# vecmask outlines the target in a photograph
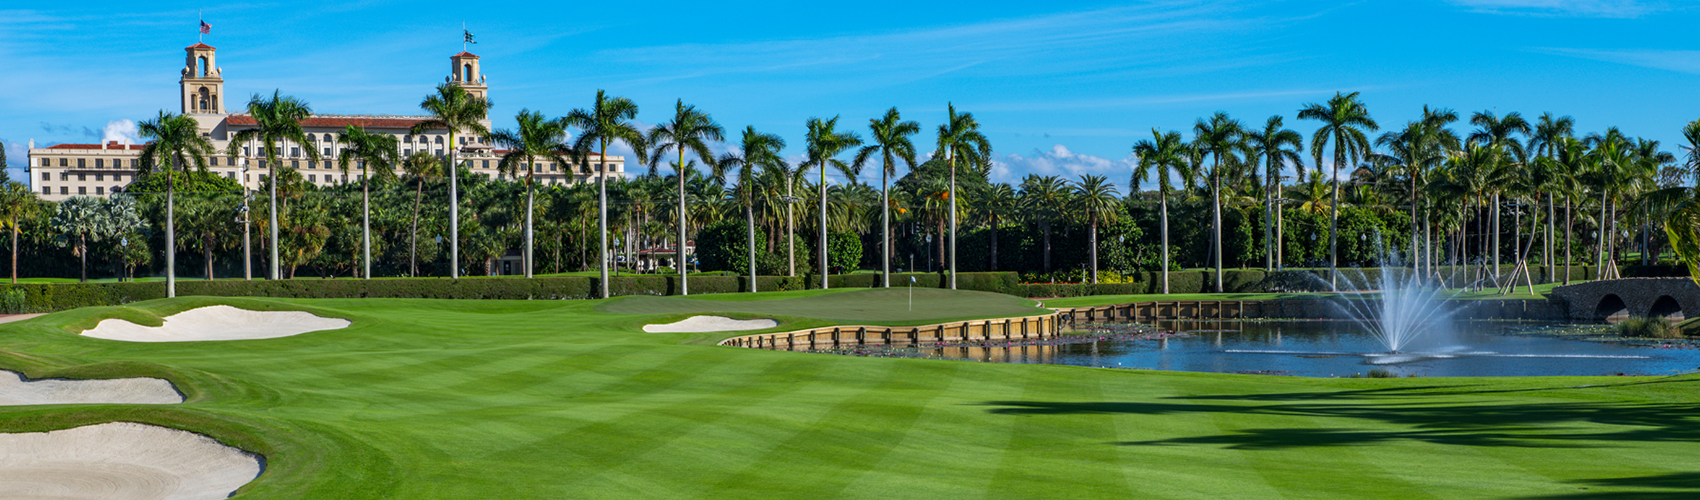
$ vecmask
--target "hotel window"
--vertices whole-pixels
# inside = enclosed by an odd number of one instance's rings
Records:
[[[291,146],[291,157],[297,158],[300,157],[300,148],[297,146]]]
[[[44,167],[50,167],[51,163],[50,159],[44,158],[42,159],[41,160],[41,166]]]
[[[312,169],[317,168],[316,162],[312,161],[308,161],[308,168]]]
[[[97,173],[96,176],[96,181],[99,182],[103,182],[104,180],[104,175],[102,174]]]
[[[443,144],[443,137],[438,135],[435,139],[435,143],[438,144]]]
[[[103,195],[104,193],[104,187],[97,186],[95,189],[96,189],[96,194],[99,195]]]
[[[267,166],[266,160],[261,159],[263,160],[258,160],[258,168],[264,169],[268,167]]]
[[[68,159],[66,158],[60,158],[60,167],[67,167],[68,165]]]
[[[489,160],[482,160],[481,164],[481,168],[487,169],[490,168]]]
[[[556,164],[551,163],[547,165],[549,165],[549,169],[552,173],[553,172],[557,171],[558,168]]]
[[[87,193],[87,188],[82,186],[78,186],[78,194],[81,195],[86,195]]]
[[[251,155],[250,148],[245,146],[242,150],[242,155],[247,156]]]
[[[43,181],[49,181],[50,179],[50,174],[46,172],[42,172],[41,175]]]
[[[327,142],[333,141],[332,135],[327,133],[323,135],[323,140]]]
[[[411,135],[404,135],[403,137],[403,141],[404,143],[408,143],[410,144],[414,142],[414,137]]]
[[[412,154],[412,150],[410,149],[405,149],[404,152],[404,156],[410,155]]]
[[[104,159],[97,158],[95,161],[95,167],[98,168],[104,168]]]
[[[226,172],[226,178],[229,179],[234,179],[234,172]]]
[[[85,168],[86,166],[85,159],[81,158],[77,158],[77,168]]]
[[[85,181],[86,179],[86,174],[79,173],[77,176],[77,180],[80,181]]]
[[[61,186],[60,191],[60,195],[67,195],[69,194],[69,190],[67,186]]]
[[[308,177],[309,182],[316,182],[316,175],[309,174]]]
[[[51,195],[51,188],[43,185],[42,190],[42,194],[45,195]]]
[[[138,168],[139,166],[139,160],[133,159],[131,160],[130,161],[130,167],[133,168]]]
[[[299,161],[296,161],[292,160],[291,163],[291,167],[294,168],[299,168]]]
[[[440,158],[444,156],[444,152],[441,148],[436,150],[436,155]]]
[[[328,157],[332,155],[332,152],[330,147],[326,147],[324,148],[323,149],[323,154]]]

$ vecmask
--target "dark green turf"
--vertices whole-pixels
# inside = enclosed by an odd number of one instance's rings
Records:
[[[0,408],[0,431],[31,431],[115,420],[142,421],[199,431],[267,456],[269,468],[237,498],[513,499],[518,498],[1543,498],[1689,498],[1700,494],[1700,378],[1311,379],[835,356],[681,344],[702,335],[644,333],[637,327],[695,311],[644,317],[606,313],[648,300],[593,301],[273,300],[186,298],[137,304],[129,315],[158,316],[212,302],[251,308],[303,309],[353,320],[350,329],[255,341],[145,344],[82,338],[64,329],[119,312],[102,308],[78,310],[0,326],[0,364],[36,376],[162,376],[180,384],[190,401],[172,406],[80,405]],[[816,295],[817,307],[682,299],[652,303],[686,309],[680,302],[787,312],[809,322],[812,311],[836,317],[860,307],[829,302],[847,294]]]

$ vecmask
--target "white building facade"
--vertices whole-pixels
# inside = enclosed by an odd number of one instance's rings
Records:
[[[201,43],[186,48],[187,57],[181,80],[181,112],[200,123],[202,135],[212,141],[217,153],[207,158],[208,170],[253,190],[263,190],[271,173],[278,168],[296,169],[307,183],[324,186],[360,181],[362,174],[354,161],[346,174],[338,166],[343,147],[336,139],[349,125],[396,137],[403,156],[423,150],[441,158],[453,147],[456,157],[473,174],[500,178],[497,162],[506,151],[494,148],[485,137],[456,133],[456,144],[449,144],[448,130],[436,129],[413,135],[411,128],[429,117],[374,115],[314,115],[301,123],[309,140],[304,144],[284,143],[279,150],[279,165],[267,165],[258,142],[240,145],[235,156],[226,155],[230,137],[257,124],[250,115],[229,113],[221,70],[216,63],[216,48]],[[45,200],[58,201],[75,196],[111,196],[136,180],[142,146],[109,142],[102,144],[60,144],[36,149],[33,139],[29,145],[29,180],[32,190]],[[567,185],[598,180],[601,164],[605,164],[609,176],[626,176],[623,157],[611,155],[604,160],[591,151],[582,164],[570,165],[539,159],[535,178],[540,185]],[[462,87],[474,96],[489,98],[479,56],[464,52],[451,56],[451,71],[445,82]],[[305,151],[317,151],[320,159],[312,160]],[[433,91],[429,88],[421,88],[421,96]],[[481,121],[488,128],[488,117]]]

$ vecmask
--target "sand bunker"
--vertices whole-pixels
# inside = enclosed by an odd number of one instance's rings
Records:
[[[688,333],[754,330],[776,327],[777,321],[769,319],[737,320],[719,316],[694,316],[678,322],[666,324],[650,324],[643,327],[645,332],[683,332]]]
[[[251,311],[220,305],[194,309],[167,317],[161,327],[147,327],[119,319],[102,320],[95,328],[82,332],[86,336],[114,340],[142,342],[170,342],[261,339],[291,336],[314,331],[344,328],[351,324],[348,320],[337,318],[325,318],[301,311]]]
[[[182,403],[184,399],[169,381],[153,378],[132,378],[93,380],[44,379],[40,380],[28,380],[18,373],[0,369],[0,406],[58,404],[171,404]]]
[[[203,435],[164,427],[124,422],[117,422],[42,433],[0,433],[0,498],[51,499],[74,498],[109,499],[221,499],[229,497],[233,491],[256,478],[263,471],[260,457],[220,443]]]

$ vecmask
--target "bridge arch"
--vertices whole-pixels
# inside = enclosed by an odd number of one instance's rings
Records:
[[[1608,318],[1616,316],[1625,316],[1629,314],[1628,308],[1626,302],[1616,294],[1608,293],[1599,300],[1595,307],[1595,318]]]
[[[1686,318],[1686,313],[1679,302],[1673,297],[1669,295],[1663,295],[1656,299],[1652,304],[1648,312],[1647,316],[1652,317],[1664,317],[1673,321],[1680,321]]]

